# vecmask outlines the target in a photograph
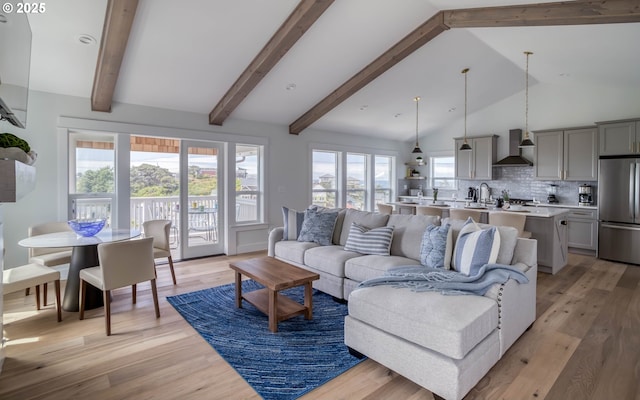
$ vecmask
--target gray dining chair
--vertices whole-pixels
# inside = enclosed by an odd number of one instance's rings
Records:
[[[98,250],[99,266],[82,269],[80,273],[81,286],[80,303],[80,320],[84,320],[85,299],[87,283],[103,291],[105,314],[105,329],[107,337],[111,335],[111,290],[128,286],[133,286],[135,291],[135,285],[142,282],[150,281],[155,310],[156,318],[160,317],[156,283],[156,277],[153,254],[153,238],[149,237],[138,240],[123,241],[98,244]],[[136,297],[132,296],[132,303],[136,304]]]

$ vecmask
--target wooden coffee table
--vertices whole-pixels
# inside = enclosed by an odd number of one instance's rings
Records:
[[[269,328],[271,332],[277,332],[277,326],[278,322],[303,314],[307,320],[312,320],[312,281],[319,279],[319,275],[305,269],[297,267],[272,257],[263,257],[230,263],[230,267],[235,271],[236,299],[236,307],[242,308],[242,299],[252,304],[259,310],[269,316]],[[303,285],[305,286],[304,299],[304,305],[278,293],[282,290]],[[241,278],[242,274],[265,286],[266,288],[242,294]]]

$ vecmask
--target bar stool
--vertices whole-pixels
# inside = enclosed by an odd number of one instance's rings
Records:
[[[526,222],[526,216],[527,215],[523,214],[501,211],[497,212],[493,212],[489,214],[489,224],[499,226],[510,226],[516,228],[518,231],[518,236],[522,238],[530,238],[532,232],[524,231],[524,227]]]
[[[393,206],[385,204],[379,203],[376,204],[378,211],[382,214],[392,214],[393,212]]]
[[[439,207],[425,206],[416,206],[416,215],[423,215],[438,216],[442,218],[443,216],[442,217],[443,208]]]
[[[460,209],[453,208],[449,210],[450,218],[462,220],[467,220],[470,216],[475,222],[479,223],[481,219],[482,212],[478,210]]]

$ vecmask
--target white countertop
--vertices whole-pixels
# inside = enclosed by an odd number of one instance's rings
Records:
[[[542,217],[547,218],[569,213],[569,207],[550,207],[538,205],[539,206],[522,206],[520,210],[516,211],[499,209],[492,205],[485,207],[480,207],[476,208],[472,207],[465,207],[465,201],[456,201],[455,205],[449,207],[443,206],[448,209],[455,208],[459,208],[476,209],[481,212],[493,213],[508,212],[521,213],[533,217]],[[423,203],[415,202],[408,203],[402,202],[391,202],[387,204],[396,206],[413,208],[423,206],[433,206],[430,200],[423,198]],[[451,201],[445,201],[445,203],[451,203]]]
[[[563,208],[572,208],[589,209],[596,210],[598,209],[597,205],[585,206],[581,206],[576,202],[574,203],[556,203],[552,204],[542,203],[538,204],[537,207]],[[413,201],[417,202],[419,198],[416,196],[398,196],[399,198]],[[448,204],[454,203],[454,201],[449,198],[441,198],[440,200]],[[463,199],[456,199],[455,203],[466,203],[467,200]],[[423,200],[433,201],[433,197],[422,197]],[[535,206],[535,204],[531,203],[527,203],[526,206]],[[427,203],[423,205],[428,205]]]

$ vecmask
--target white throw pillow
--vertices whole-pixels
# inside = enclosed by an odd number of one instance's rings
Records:
[[[453,260],[453,268],[457,271],[470,276],[474,276],[483,265],[495,263],[498,256],[500,245],[500,234],[496,227],[492,227],[488,229],[481,229],[470,217],[460,232],[456,242]]]

